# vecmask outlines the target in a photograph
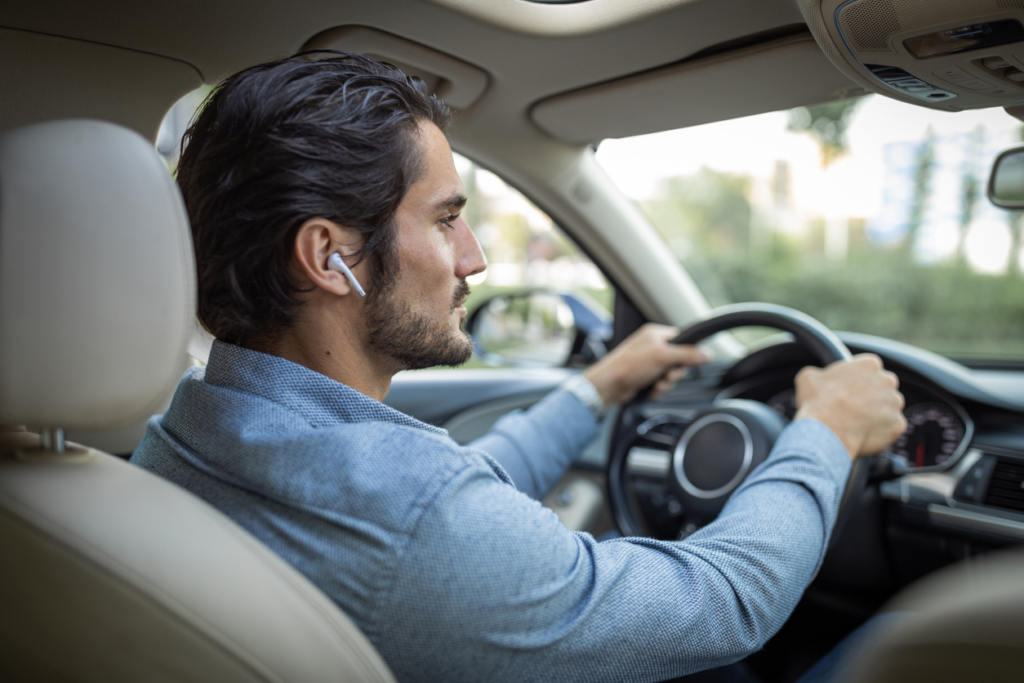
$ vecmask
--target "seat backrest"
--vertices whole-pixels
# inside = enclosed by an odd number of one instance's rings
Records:
[[[186,216],[176,186],[150,142],[124,129],[97,121],[61,121],[11,131],[0,137],[0,423],[0,551],[0,681],[394,681],[389,670],[362,634],[318,589],[238,526],[195,496],[113,456],[63,441],[60,428],[108,430],[136,421],[156,408],[182,373],[187,338],[194,324],[193,257]],[[16,425],[30,425],[45,438]]]
[[[927,681],[931,683],[958,683],[962,681],[1016,681],[1024,679],[1024,552],[1018,549],[967,560],[928,577],[911,586],[895,598],[885,609],[899,614],[865,638],[865,642],[851,656],[843,683],[900,683],[906,681]]]

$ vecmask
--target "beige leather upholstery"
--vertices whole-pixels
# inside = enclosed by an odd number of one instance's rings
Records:
[[[194,268],[187,219],[176,185],[150,142],[113,124],[82,120],[39,124],[11,131],[0,138],[0,422],[80,429],[116,428],[151,415],[180,378],[184,359],[182,351],[194,319]]]
[[[40,438],[24,429],[0,428],[0,681],[211,681],[394,681],[386,666],[355,626],[314,586],[238,526],[193,495],[114,456],[69,443],[64,453],[40,450]],[[115,426],[133,420],[161,400],[178,375],[192,321],[192,254],[180,199],[154,148],[132,132],[99,122],[75,121],[43,124],[0,137],[0,313],[2,409],[5,419],[49,426]]]
[[[851,675],[844,683],[901,683],[907,681],[927,681],[931,683],[959,683],[963,681],[1018,681],[1024,679],[1024,552],[1018,550],[963,562],[930,576],[907,589],[887,607],[887,611],[899,611],[905,614],[871,636],[854,658]]]
[[[58,464],[56,456],[32,455],[38,437],[24,432],[0,435],[0,658],[0,680],[149,681],[391,681],[390,673],[360,633],[321,592],[234,523],[188,493],[117,458],[89,450]]]

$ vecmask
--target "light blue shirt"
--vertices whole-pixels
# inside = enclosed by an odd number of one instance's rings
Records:
[[[503,417],[488,435],[467,447],[459,446],[440,428],[423,423],[313,371],[280,358],[216,342],[208,366],[187,372],[166,414],[153,418],[132,462],[180,484],[214,505],[291,563],[337,603],[375,645],[400,681],[657,681],[733,662],[760,648],[783,624],[821,563],[851,461],[840,441],[821,423],[805,419],[788,426],[768,458],[735,493],[717,521],[678,543],[636,537],[597,542],[590,534],[566,530],[555,514],[535,500],[553,485],[598,429],[588,410],[571,393],[557,389],[528,411]]]

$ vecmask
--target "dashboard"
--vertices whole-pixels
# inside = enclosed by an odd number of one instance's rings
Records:
[[[908,471],[941,471],[953,466],[966,451],[974,432],[974,422],[961,404],[949,393],[927,385],[917,378],[908,376],[904,371],[900,377],[900,389],[906,400],[904,412],[908,425],[906,430],[892,446],[891,451],[906,460]],[[797,409],[794,385],[797,368],[789,368],[781,371],[763,373],[725,388],[716,396],[716,400],[740,399],[755,400],[766,404],[788,420],[793,420]]]
[[[853,353],[875,352],[898,377],[906,402],[907,430],[890,449],[898,458],[887,459],[888,466],[872,471],[872,481],[859,505],[859,520],[851,523],[824,566],[819,582],[834,579],[844,591],[857,581],[883,595],[951,562],[1002,547],[1024,543],[1024,368],[973,369],[911,346],[867,335],[839,334]],[[788,420],[795,414],[794,377],[803,366],[816,364],[807,352],[790,341],[770,343],[729,367],[703,369],[662,400],[645,404],[626,463],[632,503],[653,536],[680,539],[694,530],[687,527],[687,514],[673,494],[669,473],[674,448],[701,407],[741,399],[766,405]]]
[[[950,564],[1024,542],[1024,366],[968,367],[911,346],[872,336],[838,333],[852,352],[875,352],[898,377],[907,400],[908,430],[896,448],[908,460],[905,472],[880,471],[853,506],[853,512],[793,616],[762,654],[770,659],[772,650],[786,653],[829,624],[844,632],[858,625],[912,582]],[[672,452],[686,430],[710,404],[742,399],[758,403],[766,411],[791,415],[793,379],[800,368],[814,363],[804,350],[786,340],[775,340],[737,362],[716,362],[694,369],[661,400],[644,402],[632,432],[625,487],[637,511],[633,515],[647,524],[646,534],[660,538],[677,538],[687,534],[688,512],[667,481]],[[513,409],[527,409],[579,370],[563,368],[409,371],[396,376],[386,401],[392,407],[444,428],[461,444],[484,435],[499,418]],[[611,410],[598,435],[544,502],[571,528],[602,538],[615,534],[616,523],[606,483],[610,458],[625,426],[621,409]]]
[[[875,352],[898,377],[907,400],[908,430],[893,448],[907,459],[905,470],[877,472],[845,534],[826,558],[817,582],[831,582],[839,593],[856,590],[880,600],[919,577],[965,557],[1024,542],[1024,367],[970,368],[915,347],[872,336],[844,333],[838,335],[854,353]],[[793,379],[800,368],[814,363],[807,353],[793,343],[778,340],[734,363],[715,363],[695,369],[662,400],[646,402],[633,432],[626,467],[631,498],[647,528],[644,533],[661,538],[676,538],[686,533],[687,514],[666,481],[674,447],[699,411],[716,402],[745,398],[791,416]],[[459,443],[467,443],[486,433],[499,417],[511,410],[528,408],[577,371],[563,368],[525,370],[437,370],[402,373],[396,377],[386,403],[422,420],[445,427]],[[567,477],[584,476],[601,483],[616,434],[618,411],[611,411],[597,439],[588,446]],[[613,525],[606,500],[599,522],[585,529],[602,534]]]

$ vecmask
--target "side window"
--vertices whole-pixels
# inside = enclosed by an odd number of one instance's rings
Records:
[[[542,288],[586,294],[610,314],[614,293],[598,267],[574,244],[551,218],[500,177],[457,154],[455,158],[456,166],[465,184],[469,201],[466,206],[465,216],[487,258],[487,270],[468,279],[473,292],[469,299],[471,305],[497,294],[531,288]]]
[[[510,294],[527,290],[544,290],[572,296],[574,313],[578,316],[580,302],[604,317],[612,315],[615,291],[598,268],[545,212],[495,174],[456,153],[454,162],[467,190],[468,201],[463,215],[479,240],[488,262],[487,271],[467,279],[472,291],[466,305],[471,315],[481,304],[500,294]],[[532,301],[534,315],[554,313],[556,309],[538,311],[537,303],[554,301],[554,297],[542,297]],[[475,356],[465,367],[479,367],[488,365]],[[550,345],[550,339],[537,332],[535,342]],[[523,360],[540,360],[528,350],[524,350]],[[524,308],[524,323],[529,315]],[[520,341],[528,343],[529,335]]]
[[[488,267],[483,273],[468,280],[473,289],[470,304],[476,304],[494,294],[531,288],[546,288],[585,293],[606,311],[611,312],[615,293],[601,272],[550,217],[517,190],[506,183],[498,176],[460,155],[454,154],[457,169],[464,182],[469,200],[465,212],[466,221],[474,231],[487,257]]]

